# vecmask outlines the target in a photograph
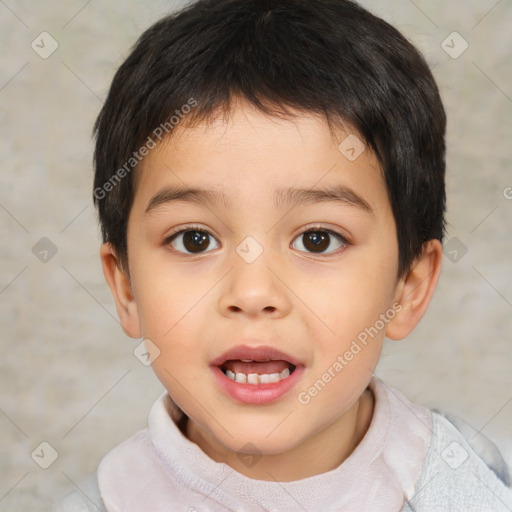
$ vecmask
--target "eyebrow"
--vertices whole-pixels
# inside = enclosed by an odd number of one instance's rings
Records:
[[[282,188],[277,190],[274,197],[274,204],[278,209],[291,204],[295,206],[306,206],[322,202],[329,202],[340,203],[355,207],[365,212],[373,214],[373,210],[367,201],[349,187],[342,185],[337,185],[320,189],[307,189],[288,187]],[[206,204],[222,205],[228,209],[231,205],[231,199],[220,189],[214,188],[204,189],[175,186],[167,186],[155,194],[147,204],[145,215],[160,206],[180,201],[195,203],[199,205]]]

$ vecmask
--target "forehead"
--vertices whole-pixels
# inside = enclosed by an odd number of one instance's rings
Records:
[[[348,126],[331,132],[325,117],[311,113],[297,112],[294,118],[284,119],[267,115],[246,103],[241,103],[232,110],[228,118],[219,115],[208,121],[175,127],[171,134],[145,157],[137,171],[136,201],[141,208],[147,209],[158,191],[171,184],[183,189],[198,189],[214,191],[219,202],[225,206],[248,205],[259,196],[271,200],[276,208],[287,193],[285,189],[297,188],[315,190],[335,187],[341,185],[377,210],[387,208],[387,193],[382,173],[375,155],[365,146],[357,132]],[[309,199],[314,203],[314,196],[310,194]]]

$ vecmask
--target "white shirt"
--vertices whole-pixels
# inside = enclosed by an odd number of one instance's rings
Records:
[[[309,478],[288,482],[265,481],[248,478],[226,464],[216,462],[183,435],[176,424],[183,413],[165,392],[155,403],[150,413],[148,426],[116,447],[101,461],[97,475],[92,475],[82,494],[75,493],[62,502],[57,512],[100,510],[111,512],[167,512],[171,511],[196,512],[216,511],[253,512],[341,511],[346,512],[377,512],[512,511],[512,491],[505,484],[508,478],[506,466],[500,466],[500,479],[477,454],[456,427],[443,416],[410,402],[400,393],[374,377],[368,384],[375,397],[374,413],[367,433],[351,455],[335,469]],[[491,452],[494,445],[488,441]]]

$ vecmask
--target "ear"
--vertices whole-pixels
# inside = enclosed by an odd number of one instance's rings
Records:
[[[399,340],[405,337],[412,331],[422,318],[429,304],[432,297],[441,272],[442,262],[442,246],[440,241],[435,239],[427,241],[421,254],[416,260],[407,275],[400,280],[396,288],[395,299],[402,307],[400,311],[387,325],[385,336],[391,339]]]
[[[100,254],[104,275],[112,293],[118,314],[124,333],[133,338],[141,338],[141,331],[137,306],[132,293],[130,279],[121,266],[120,261],[110,243],[105,243],[101,245]]]

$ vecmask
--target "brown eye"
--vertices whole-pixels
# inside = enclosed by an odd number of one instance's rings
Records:
[[[211,244],[211,240],[216,240],[208,232],[199,230],[189,230],[180,231],[171,236],[167,241],[173,248],[179,252],[182,252],[190,254],[197,254],[206,251]]]
[[[299,241],[299,247],[293,247],[295,248],[309,252],[320,254],[327,252],[328,253],[332,252],[348,244],[347,240],[339,234],[329,230],[310,230],[303,233],[295,239]],[[333,243],[333,239],[337,239],[338,240]],[[327,249],[331,249],[328,252]]]

